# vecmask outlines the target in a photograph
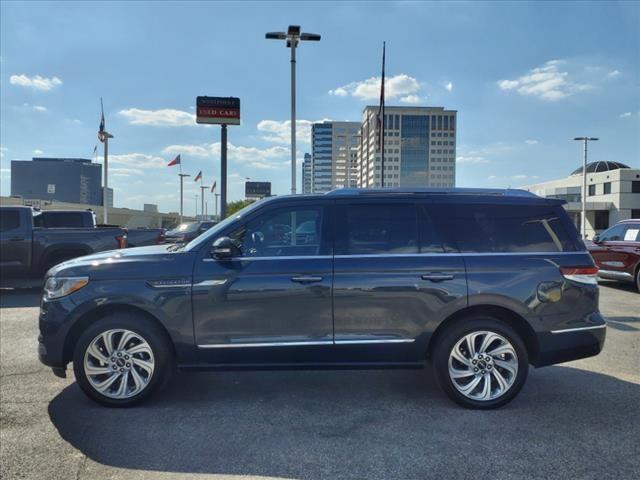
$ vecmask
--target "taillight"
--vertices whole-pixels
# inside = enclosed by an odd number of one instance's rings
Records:
[[[587,284],[597,284],[597,278],[598,268],[594,266],[592,267],[561,267],[560,270],[562,274],[566,279],[577,282]]]
[[[122,249],[126,247],[126,235],[119,235],[115,237],[116,240],[118,245],[117,249]]]

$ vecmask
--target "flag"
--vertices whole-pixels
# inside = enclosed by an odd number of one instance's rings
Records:
[[[97,152],[97,145],[95,145],[93,150],[93,154],[96,154]]]
[[[379,109],[377,115],[377,132],[378,136],[377,141],[377,151],[382,151],[382,156],[384,159],[384,132],[385,98],[384,88],[385,80],[385,58],[386,42],[383,42],[382,70],[381,83],[380,98]]]
[[[200,170],[194,179],[194,181],[198,182],[197,181],[202,179],[202,173]]]
[[[99,127],[98,138],[100,142],[104,143],[106,138],[105,133],[105,121],[103,108],[102,99],[101,97],[101,119]]]
[[[216,181],[214,181],[212,186],[211,189],[211,193],[214,193],[216,186]]]
[[[179,153],[168,165],[168,166],[172,166],[181,164],[181,158]]]

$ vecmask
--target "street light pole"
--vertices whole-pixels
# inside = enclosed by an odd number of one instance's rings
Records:
[[[575,137],[574,141],[583,141],[583,158],[582,181],[581,208],[581,235],[582,239],[586,239],[586,207],[587,185],[586,179],[587,153],[588,148],[587,146],[589,141],[597,141],[600,139],[593,137]]]
[[[185,174],[179,173],[180,181],[180,223],[182,223],[183,219],[183,183],[184,177],[189,177],[190,175],[189,174]]]
[[[103,223],[106,224],[108,223],[108,199],[107,201],[108,193],[108,145],[109,139],[114,137],[109,133],[105,131],[103,132],[104,138],[104,179],[103,202]]]
[[[290,25],[287,32],[270,32],[265,35],[266,39],[286,40],[286,46],[291,49],[290,66],[291,64],[291,193],[296,195],[296,69],[296,49],[300,41],[318,41],[322,38],[320,35],[308,33],[301,33],[301,26],[294,25]]]

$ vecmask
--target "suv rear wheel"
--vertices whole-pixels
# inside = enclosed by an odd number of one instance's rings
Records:
[[[159,328],[142,315],[127,313],[118,313],[101,318],[81,335],[74,350],[73,364],[76,380],[81,388],[89,397],[102,405],[116,407],[128,407],[143,401],[162,384],[172,369],[172,352],[165,335]]]
[[[436,346],[433,363],[436,376],[441,387],[450,398],[464,407],[479,409],[490,409],[503,406],[514,398],[525,383],[528,371],[528,358],[526,348],[522,340],[516,332],[506,324],[491,317],[471,317],[456,323],[446,330]]]

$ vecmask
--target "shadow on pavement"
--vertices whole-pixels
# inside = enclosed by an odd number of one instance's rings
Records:
[[[466,410],[453,405],[438,391],[429,371],[350,371],[178,373],[166,389],[145,405],[134,409],[107,409],[88,400],[74,383],[49,402],[50,419],[64,439],[95,462],[114,467],[149,471],[249,475],[308,479],[347,478],[470,478],[469,467],[473,466],[472,477],[528,478],[534,465],[536,478],[558,477],[565,471],[569,478],[586,478],[601,470],[605,458],[610,472],[632,476],[636,468],[632,454],[639,430],[637,401],[640,396],[640,386],[608,376],[568,367],[553,367],[532,371],[529,380],[518,398],[502,409],[488,412]]]
[[[39,307],[41,296],[41,292],[40,288],[32,288],[30,289],[0,289],[0,308],[12,308],[35,307]]]
[[[608,328],[611,328],[622,331],[639,331],[640,328],[628,324],[632,323],[640,323],[640,317],[635,317],[629,316],[621,317],[608,316],[606,319]]]
[[[598,279],[598,284],[602,287],[606,287],[621,291],[627,291],[636,294],[640,297],[640,295],[637,291],[635,287],[634,283],[625,282],[621,282],[613,280],[602,279]]]

